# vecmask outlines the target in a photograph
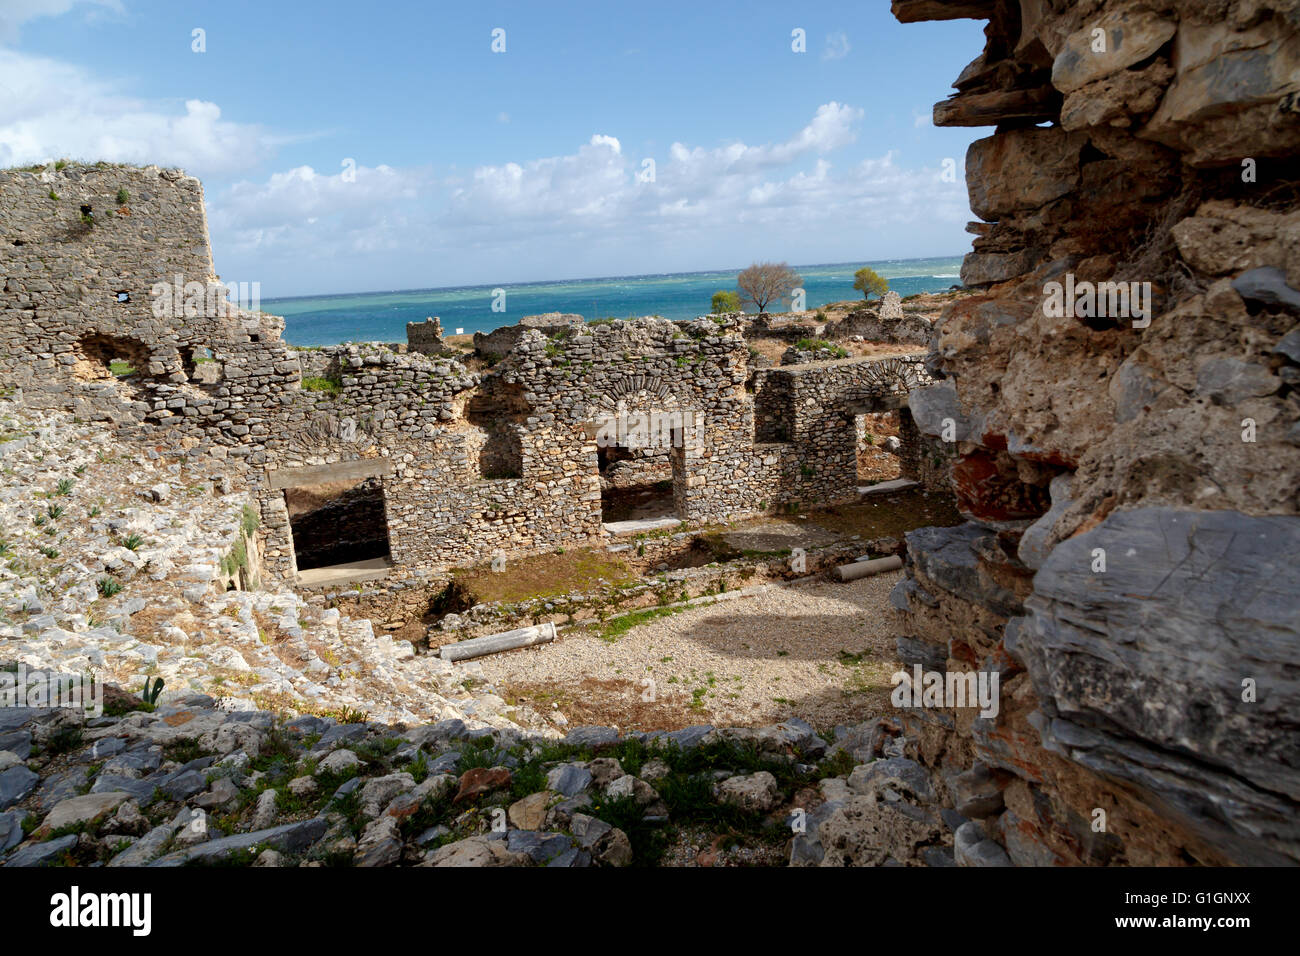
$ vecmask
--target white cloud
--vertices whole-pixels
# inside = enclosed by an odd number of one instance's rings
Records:
[[[218,268],[242,273],[260,269],[292,278],[294,292],[503,281],[515,278],[619,273],[656,252],[666,268],[703,268],[765,254],[794,259],[796,249],[838,247],[846,257],[869,236],[947,231],[958,238],[969,213],[964,185],[942,182],[939,169],[904,169],[894,151],[853,164],[837,165],[830,154],[852,142],[862,111],[837,102],[820,106],[810,122],[785,141],[757,146],[735,143],[710,148],[674,143],[667,156],[658,156],[654,182],[640,182],[641,155],[626,155],[618,138],[598,133],[570,154],[480,166],[458,177],[436,176],[431,169],[359,168],[354,182],[304,167],[279,173],[260,183],[243,182],[207,198]],[[958,247],[958,239],[935,253]],[[275,277],[264,271],[264,287]]]
[[[460,223],[500,225],[506,222],[544,221],[549,223],[570,218],[580,219],[611,214],[623,199],[630,175],[618,138],[597,133],[573,155],[532,160],[522,163],[511,162],[498,166],[483,166],[475,169],[469,182],[454,189],[450,199],[449,220]]]
[[[822,60],[836,60],[845,57],[849,52],[851,48],[847,35],[843,30],[827,35]]]
[[[0,166],[29,165],[62,157],[181,167],[198,176],[228,174],[248,169],[270,156],[279,142],[256,125],[225,121],[217,104],[192,98],[181,104],[143,100],[125,95],[76,66],[48,58],[6,51],[0,57]]]
[[[0,44],[10,44],[16,42],[23,24],[37,18],[63,15],[78,6],[88,6],[108,10],[118,14],[125,13],[120,0],[4,0],[0,7]]]
[[[414,230],[420,229],[425,218],[421,198],[434,184],[428,169],[399,170],[383,165],[371,168],[362,166],[328,175],[306,165],[273,175],[264,183],[239,182],[208,203],[210,230],[215,235],[221,235],[242,252],[280,254],[288,250],[314,248],[314,254],[328,256],[400,249]]]

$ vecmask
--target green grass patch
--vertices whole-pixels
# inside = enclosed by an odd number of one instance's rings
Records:
[[[458,586],[473,603],[518,602],[536,598],[560,596],[574,591],[591,591],[603,585],[621,587],[636,583],[637,577],[627,563],[615,556],[589,549],[577,549],[560,554],[539,555],[508,562],[506,572],[492,572],[487,566],[453,572]]]
[[[664,606],[634,611],[603,623],[600,627],[599,636],[604,640],[612,642],[617,640],[633,628],[639,625],[655,619],[669,616],[689,609],[689,606]]]
[[[336,395],[342,393],[343,387],[340,379],[321,376],[306,376],[301,381],[301,388],[306,391],[327,393]]]

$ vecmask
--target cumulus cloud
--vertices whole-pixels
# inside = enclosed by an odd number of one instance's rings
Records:
[[[835,60],[843,58],[848,54],[851,48],[847,34],[842,30],[829,34],[826,38],[825,46],[822,56],[822,60]]]
[[[854,124],[863,117],[863,110],[835,102],[830,102],[819,107],[811,121],[794,136],[780,143],[757,146],[734,143],[711,149],[700,147],[690,148],[676,141],[670,148],[670,157],[680,180],[692,182],[711,181],[720,176],[751,173],[788,164],[810,153],[823,154],[851,143],[855,139]]]
[[[374,167],[356,166],[345,160],[337,173],[318,172],[308,165],[272,175],[265,183],[239,182],[208,203],[210,232],[223,237],[230,246],[244,253],[281,253],[313,247],[314,253],[327,256],[399,249],[426,223],[425,209],[420,200],[434,184],[430,169],[398,169],[382,165]]]
[[[749,245],[775,244],[774,256],[794,255],[783,250],[838,240],[846,254],[870,230],[952,227],[954,236],[969,214],[963,184],[942,182],[939,169],[904,168],[893,151],[854,163],[836,164],[833,153],[852,142],[862,110],[828,102],[800,129],[782,141],[751,146],[740,142],[709,147],[673,143],[665,157],[630,155],[616,137],[598,133],[569,154],[480,166],[457,176],[436,175],[432,169],[359,168],[353,179],[304,167],[277,174],[260,183],[243,182],[208,197],[217,264],[234,263],[236,270],[294,267],[334,278],[347,269],[368,277],[386,268],[389,286],[470,282],[529,268],[537,277],[627,271],[618,264],[658,249],[672,268],[692,249],[697,268],[747,257]],[[401,279],[400,262],[415,261],[439,277]],[[642,175],[644,158],[656,159],[653,177]],[[372,279],[358,278],[351,288],[374,287]],[[341,264],[331,273],[322,266],[334,257]]]
[[[0,57],[0,166],[27,165],[63,157],[179,167],[200,176],[236,173],[250,168],[272,154],[278,142],[259,126],[223,120],[218,104],[192,98],[183,103],[146,101],[122,93],[78,67],[57,60],[5,50]]]
[[[508,221],[578,219],[611,214],[621,203],[629,179],[628,166],[618,138],[597,133],[574,154],[476,168],[469,183],[454,189],[447,218],[452,222],[499,225]]]
[[[87,7],[110,11],[119,14],[124,12],[120,0],[5,0],[0,7],[0,44],[9,44],[17,41],[22,24],[38,18],[63,15],[76,7]]]

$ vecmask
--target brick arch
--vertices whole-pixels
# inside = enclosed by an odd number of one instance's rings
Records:
[[[864,372],[861,389],[863,393],[873,396],[905,395],[912,389],[924,384],[918,362],[900,358],[890,358],[871,363]]]

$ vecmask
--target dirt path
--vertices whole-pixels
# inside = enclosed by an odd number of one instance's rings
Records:
[[[847,584],[820,582],[798,586],[767,587],[758,594],[688,609],[639,624],[611,643],[586,630],[563,631],[556,643],[481,660],[482,674],[511,703],[527,703],[540,713],[559,714],[571,725],[596,724],[629,730],[674,729],[694,724],[765,725],[798,715],[820,728],[864,720],[889,708],[890,675],[896,670],[894,616],[888,607],[888,594],[900,575],[896,572]]]

